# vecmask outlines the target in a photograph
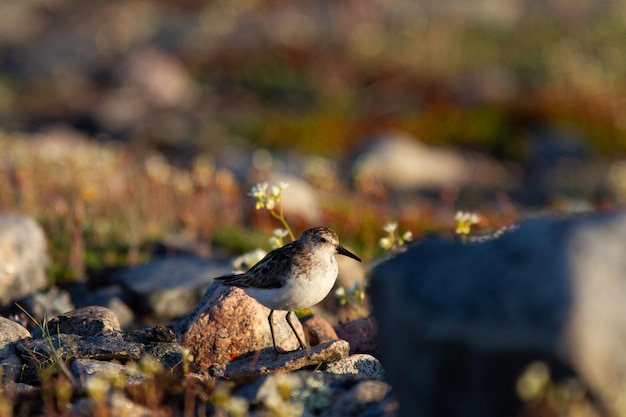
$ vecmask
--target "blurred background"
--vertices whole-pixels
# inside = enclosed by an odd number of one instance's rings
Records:
[[[398,221],[400,231],[410,230],[416,239],[431,232],[453,233],[457,209],[480,212],[479,229],[490,231],[538,212],[620,208],[626,193],[626,9],[621,0],[394,0],[79,1],[63,0],[0,1],[0,209],[32,215],[44,226],[52,244],[53,276],[59,281],[80,278],[89,270],[137,263],[159,251],[187,251],[206,256],[268,246],[266,237],[277,224],[246,195],[255,183],[284,180],[291,185],[285,192],[286,217],[298,233],[309,225],[328,224],[366,260],[379,255],[384,223]]]

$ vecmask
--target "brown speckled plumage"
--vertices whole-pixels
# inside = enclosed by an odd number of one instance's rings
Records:
[[[298,252],[303,252],[299,241],[294,241],[280,248],[275,249],[269,253],[260,261],[251,267],[248,271],[244,273],[228,275],[216,278],[224,281],[224,284],[243,288],[250,287],[266,289],[279,288],[284,286],[286,278],[293,266],[292,257]]]

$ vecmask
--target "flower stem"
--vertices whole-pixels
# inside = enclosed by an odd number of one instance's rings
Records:
[[[288,232],[289,235],[292,241],[295,241],[296,239],[283,214],[283,199],[281,194],[280,203],[280,220],[283,225]]]
[[[273,210],[269,210],[270,214],[276,219],[280,221],[283,226],[287,231],[292,241],[296,240],[294,235],[291,229],[286,221],[283,216],[278,214]],[[281,203],[281,212],[282,210],[282,201]]]

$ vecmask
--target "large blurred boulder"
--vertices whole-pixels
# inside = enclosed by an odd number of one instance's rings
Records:
[[[32,219],[24,216],[9,214],[0,214],[0,306],[5,307],[11,305],[12,301],[31,294],[35,291],[46,286],[45,268],[48,262],[46,241],[44,233],[40,226]]]
[[[352,169],[353,178],[357,184],[365,184],[372,181],[378,181],[393,190],[426,190],[450,187],[508,187],[513,179],[502,165],[486,156],[473,153],[465,153],[449,149],[428,146],[405,132],[382,132],[371,138],[366,146],[356,157]]]
[[[607,161],[593,156],[589,148],[589,140],[580,132],[574,129],[569,129],[553,127],[546,127],[530,131],[526,145],[527,151],[523,165],[523,176],[519,187],[511,194],[513,198],[523,204],[541,207],[551,203],[558,199],[562,202],[566,199],[577,201],[579,205],[589,201],[597,200],[610,195],[607,177],[611,164]]]
[[[610,410],[625,400],[626,372],[624,302],[626,298],[626,214],[606,215],[590,215],[563,220],[541,219],[527,222],[498,238],[481,243],[462,244],[454,241],[425,241],[373,269],[371,293],[380,334],[380,350],[383,362],[400,401],[401,415],[494,416],[515,415],[519,404],[515,390],[516,380],[531,361],[545,361],[563,375],[576,374]]]

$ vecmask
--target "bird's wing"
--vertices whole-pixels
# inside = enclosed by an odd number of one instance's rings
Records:
[[[286,285],[283,278],[289,273],[290,265],[290,256],[291,250],[286,245],[272,251],[245,273],[237,274],[232,274],[214,278],[220,280],[226,285],[240,287],[244,288],[249,287],[264,289],[280,288]]]
[[[215,279],[223,281],[224,285],[233,286],[245,288],[246,287],[250,287],[252,282],[251,276],[247,273],[243,273],[239,274],[234,274],[217,277]]]

